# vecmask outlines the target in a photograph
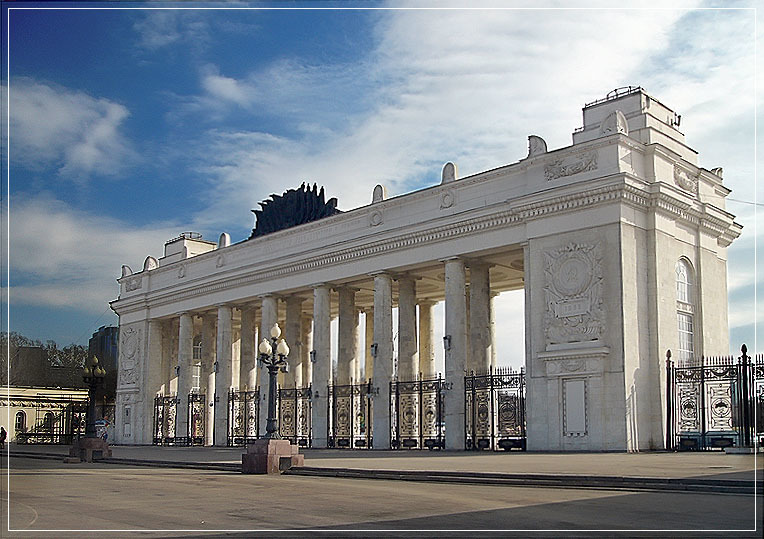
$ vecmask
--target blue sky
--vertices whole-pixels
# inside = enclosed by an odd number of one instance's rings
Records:
[[[118,8],[168,6],[173,9],[18,9],[46,4],[3,4],[3,63],[2,101],[9,127],[3,121],[3,224],[4,266],[10,269],[10,284],[3,279],[3,301],[11,304],[2,324],[34,338],[83,343],[99,325],[117,323],[107,304],[119,293],[115,280],[123,263],[138,271],[147,255],[161,256],[164,241],[188,229],[215,240],[225,230],[235,242],[246,238],[254,222],[250,210],[270,194],[315,180],[346,209],[368,204],[374,184],[384,183],[394,195],[437,183],[443,162],[456,161],[463,176],[524,158],[529,133],[542,135],[551,149],[569,145],[572,130],[581,125],[581,107],[619,86],[639,85],[682,115],[682,128],[705,168],[724,167],[725,184],[733,190],[728,208],[746,229],[729,250],[730,339],[735,349],[744,340],[754,348],[755,284],[763,280],[754,268],[756,191],[755,172],[755,58],[754,11],[750,9],[696,9],[720,6],[746,8],[754,3],[640,2],[638,10],[608,9],[606,2],[577,4],[592,9],[358,10],[180,9],[178,4],[120,4]],[[522,320],[522,305],[513,297],[499,304],[499,318]],[[341,6],[400,8],[428,3],[366,3]],[[536,3],[496,2],[483,5],[518,8]],[[338,4],[313,2],[287,6],[330,7]],[[505,362],[517,363],[523,352],[514,351]],[[56,8],[97,6],[90,4],[55,4]],[[248,4],[204,4],[238,9]]]

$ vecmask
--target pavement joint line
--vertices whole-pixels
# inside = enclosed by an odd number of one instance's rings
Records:
[[[320,476],[353,479],[383,479],[392,480],[483,484],[501,486],[545,487],[618,490],[634,490],[711,492],[723,494],[753,494],[764,495],[762,481],[758,480],[755,489],[752,481],[734,479],[668,478],[615,476],[599,476],[548,474],[512,474],[492,472],[429,471],[415,470],[371,470],[367,469],[316,467],[305,466],[288,470],[283,474],[299,476]],[[181,469],[203,469],[213,471],[241,472],[241,465],[237,463],[168,461],[111,457],[97,460],[98,463]],[[58,453],[11,451],[10,457],[61,460],[65,455]]]

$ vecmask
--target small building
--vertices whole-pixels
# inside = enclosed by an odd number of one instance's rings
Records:
[[[37,443],[70,444],[75,436],[84,434],[88,393],[86,389],[76,388],[55,388],[10,386],[0,394],[0,407],[6,408],[12,424],[6,427],[9,441],[19,443]]]

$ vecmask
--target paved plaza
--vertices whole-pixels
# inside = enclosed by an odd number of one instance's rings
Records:
[[[531,479],[528,484],[502,485],[438,479],[401,480],[290,475],[274,476],[244,475],[235,471],[243,449],[137,447],[117,446],[109,463],[68,465],[62,462],[65,446],[12,446],[10,460],[3,459],[3,474],[9,461],[10,497],[3,480],[3,511],[10,507],[10,529],[13,536],[82,536],[82,530],[98,531],[99,536],[120,537],[139,532],[141,536],[272,536],[372,536],[447,535],[451,536],[566,535],[664,535],[756,537],[755,518],[762,516],[761,457],[756,472],[754,455],[727,455],[721,452],[705,453],[576,454],[320,451],[306,451],[306,468],[335,470],[462,472],[479,476],[488,472],[518,477],[529,475],[567,478],[562,486],[543,489]],[[585,488],[575,478],[613,477],[661,479],[666,486],[673,480],[707,480],[708,490],[684,492],[656,486],[648,490],[625,487]],[[754,474],[759,474],[758,494],[724,492],[719,485],[748,483],[752,487]]]

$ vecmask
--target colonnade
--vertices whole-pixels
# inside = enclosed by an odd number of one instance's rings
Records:
[[[272,326],[278,322],[290,347],[288,372],[279,374],[280,387],[312,387],[312,447],[327,447],[327,386],[359,383],[370,378],[374,387],[373,442],[376,448],[390,448],[389,382],[394,379],[405,381],[436,378],[433,323],[434,307],[440,298],[445,298],[444,348],[445,352],[445,378],[449,388],[445,398],[446,448],[464,448],[464,374],[469,371],[486,372],[497,361],[493,344],[494,323],[489,265],[483,262],[452,258],[443,261],[444,287],[440,297],[417,297],[417,275],[408,273],[381,272],[373,274],[373,303],[361,305],[357,300],[359,288],[345,284],[317,283],[310,290],[288,295],[267,294],[243,303],[224,304],[196,312],[182,312],[173,318],[149,321],[150,387],[156,394],[177,395],[176,428],[179,436],[185,436],[189,423],[187,397],[192,390],[207,394],[205,444],[223,446],[227,444],[228,394],[232,388],[243,391],[266,387],[267,370],[256,363],[258,342],[269,337]],[[338,318],[336,372],[332,367],[331,324],[334,313]],[[259,431],[264,433],[266,414],[260,414]],[[393,306],[398,308],[398,327],[393,327]],[[360,327],[360,313],[365,313],[365,328]],[[362,366],[361,341],[362,336],[365,361]],[[199,373],[199,380],[193,380],[195,365]],[[395,332],[397,336],[397,366],[394,342]],[[280,303],[285,317],[279,319]],[[392,296],[397,287],[397,302]],[[312,315],[308,306],[312,299]]]

